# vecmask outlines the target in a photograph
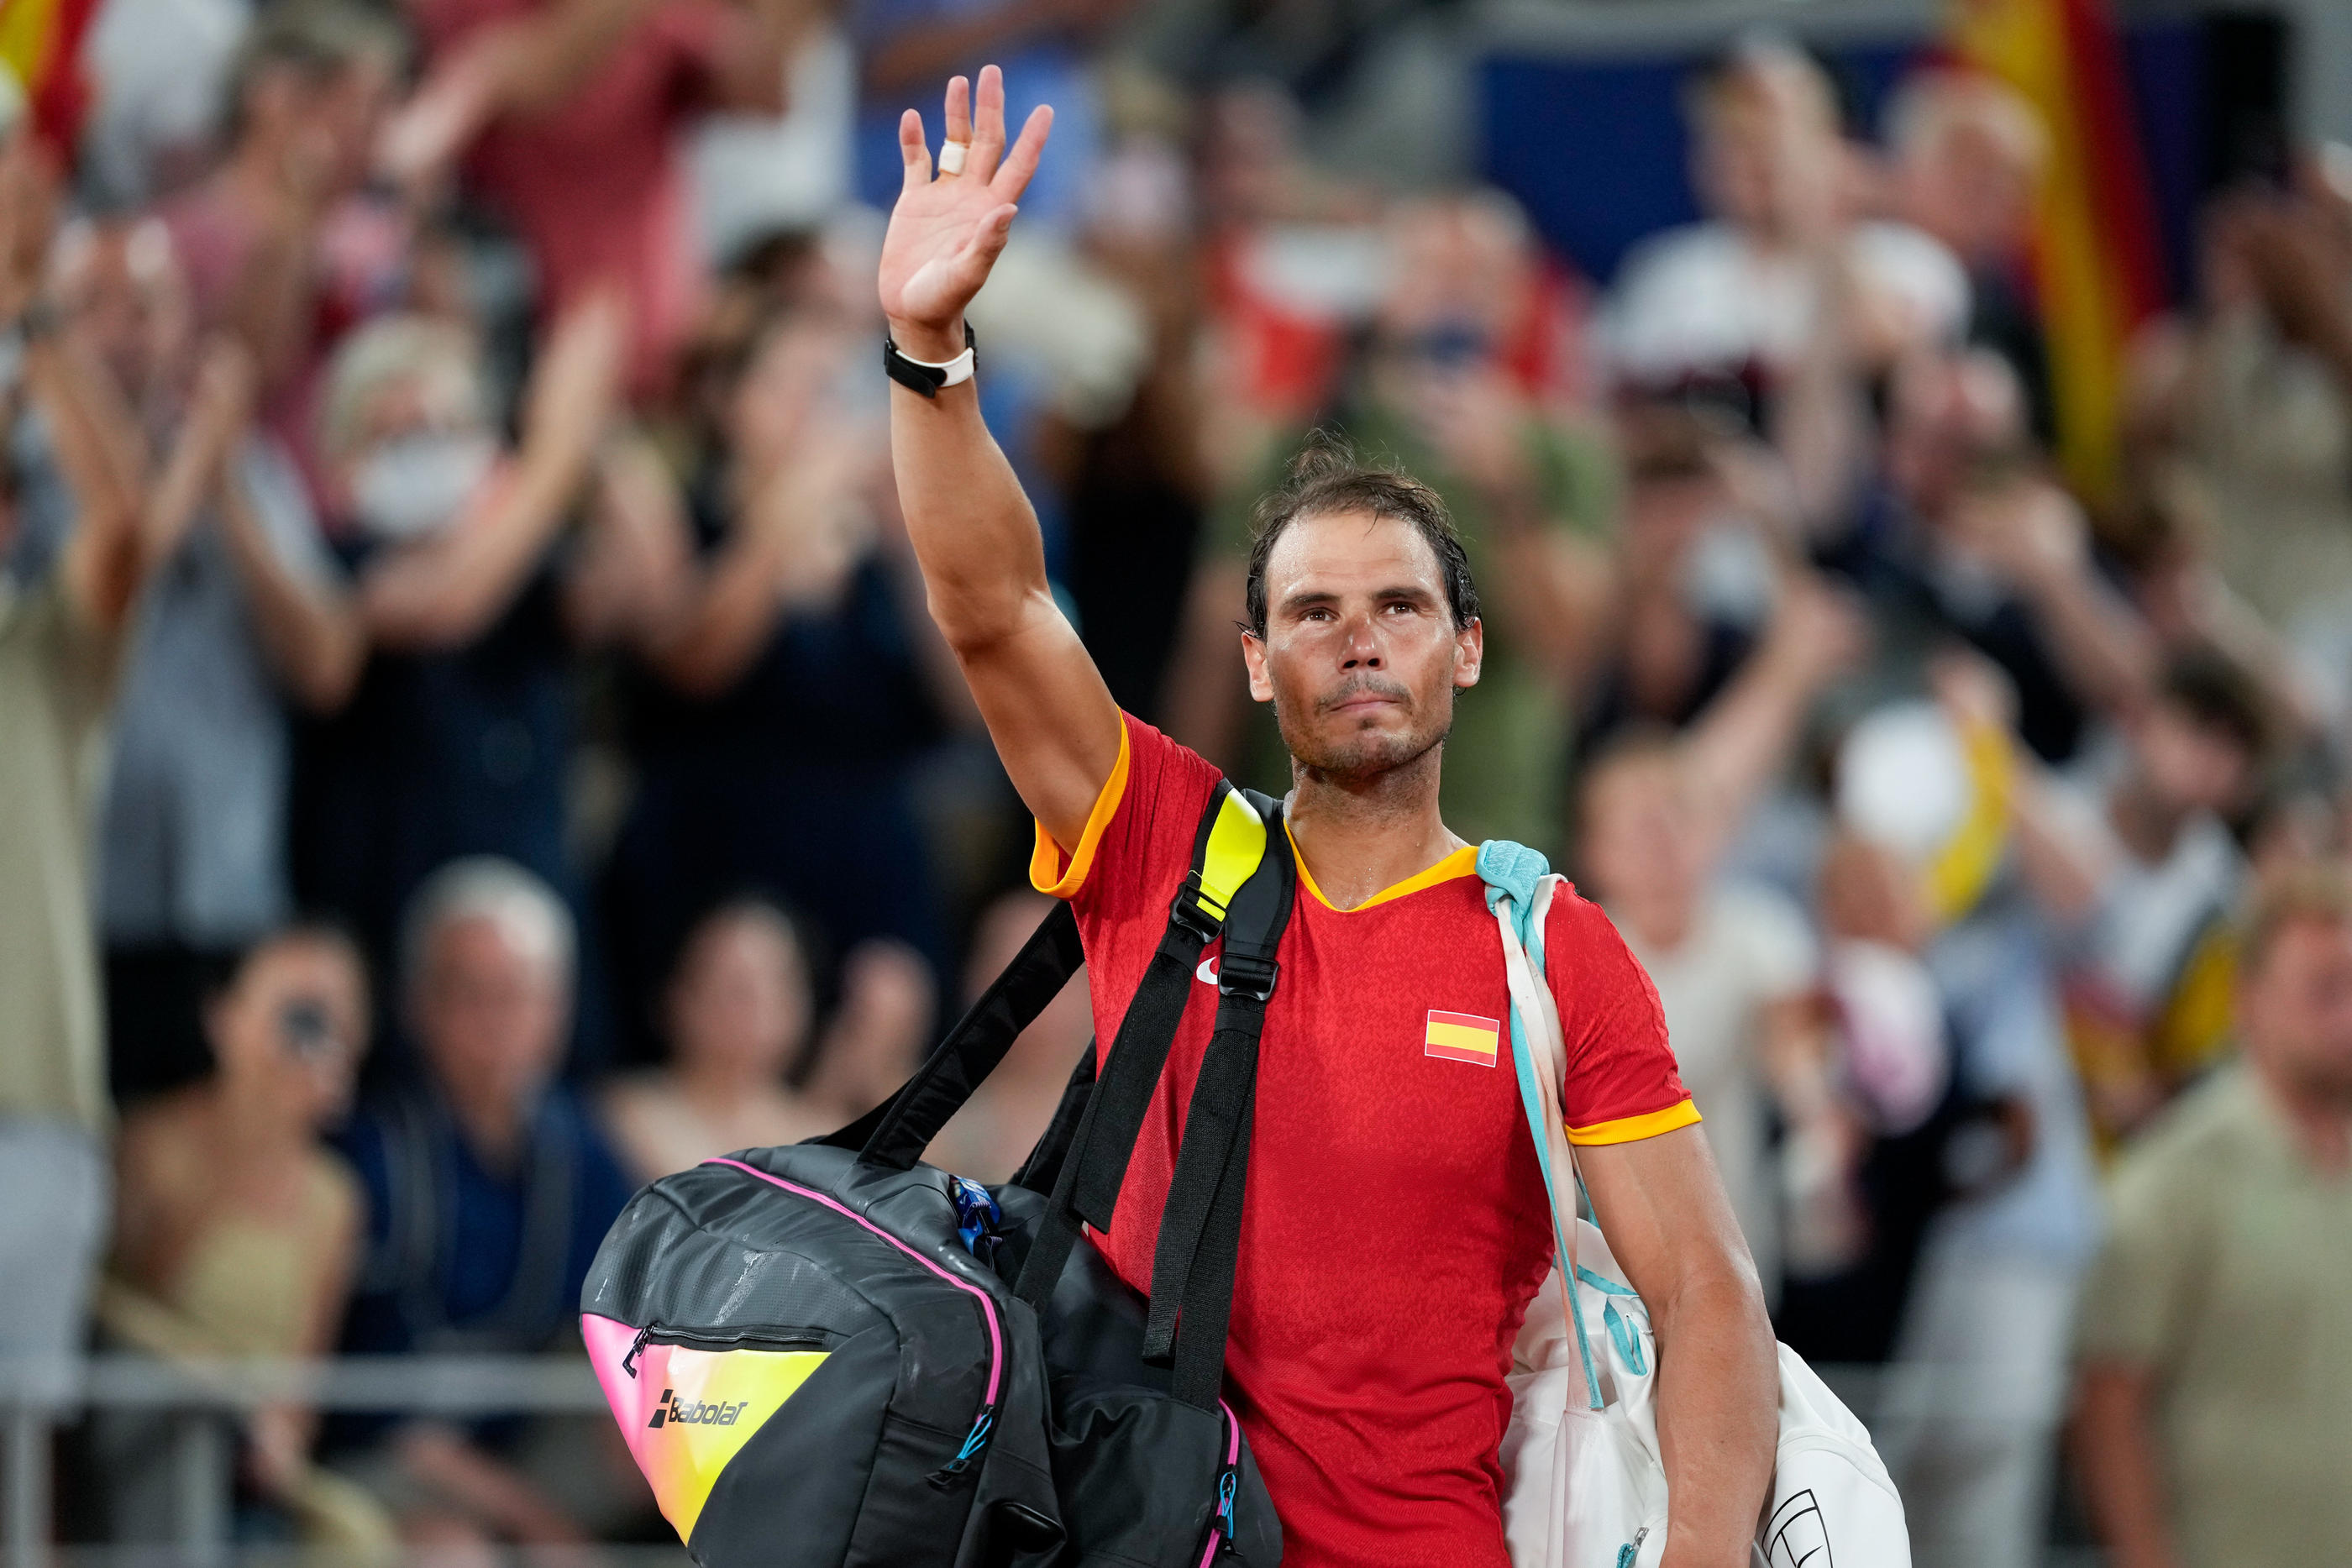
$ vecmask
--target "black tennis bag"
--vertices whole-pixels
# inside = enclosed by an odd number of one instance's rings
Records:
[[[1220,1396],[1246,1166],[1257,1046],[1296,877],[1276,801],[1221,784],[1201,821],[1192,869],[1097,1082],[1087,1051],[1041,1142],[1012,1182],[992,1188],[919,1163],[923,1149],[1083,962],[1074,915],[1061,905],[908,1082],[877,1111],[823,1140],[737,1154],[659,1180],[635,1195],[603,1244],[583,1288],[583,1335],[613,1411],[665,1514],[702,1568],[974,1568],[981,1565],[1272,1568],[1281,1558],[1279,1525],[1237,1422]],[[1076,1246],[1081,1221],[1107,1230],[1137,1135],[1209,943],[1222,936],[1216,1025],[1192,1098],[1145,1299],[1120,1283],[1092,1245]]]

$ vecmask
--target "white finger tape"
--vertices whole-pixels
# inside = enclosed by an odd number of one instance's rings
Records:
[[[969,143],[949,141],[942,143],[939,159],[939,170],[942,174],[952,175],[961,173],[964,170]]]

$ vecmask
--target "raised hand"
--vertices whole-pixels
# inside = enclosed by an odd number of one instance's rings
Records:
[[[903,188],[891,214],[879,265],[879,300],[901,350],[919,360],[943,361],[962,350],[961,312],[982,286],[1008,237],[1017,202],[1038,166],[1053,114],[1045,105],[1034,111],[1008,152],[1001,71],[990,65],[980,72],[975,103],[965,78],[953,78],[947,87],[944,110],[946,142],[967,146],[961,171],[934,174],[921,117],[911,108],[901,116],[899,137],[905,168]]]

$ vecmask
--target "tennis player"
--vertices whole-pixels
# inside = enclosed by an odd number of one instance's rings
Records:
[[[1508,1062],[1505,970],[1470,847],[1440,820],[1439,769],[1457,695],[1478,681],[1483,641],[1475,590],[1444,507],[1426,486],[1321,447],[1261,505],[1238,648],[1256,700],[1271,703],[1294,764],[1286,821],[1300,875],[1261,1053],[1228,1369],[1229,1392],[1277,1507],[1292,1568],[1507,1568],[1498,1448],[1511,1405],[1505,1379],[1516,1331],[1551,1260],[1547,1200]],[[1087,954],[1098,1039],[1109,1040],[1158,942],[1218,770],[1118,707],[1050,591],[1036,518],[981,416],[964,310],[991,273],[1045,145],[1052,112],[1039,108],[1008,149],[1000,73],[950,82],[937,170],[916,110],[899,127],[906,172],[880,259],[897,482],[934,618],[958,658],[1010,776],[1036,821],[1035,885],[1074,904]],[[1774,1457],[1775,1354],[1757,1278],[1674,1064],[1655,990],[1604,915],[1580,897],[1551,906],[1546,956],[1569,1049],[1561,1101],[1603,1230],[1650,1311],[1660,1345],[1658,1422],[1673,1502],[1663,1568],[1746,1568]],[[1213,1009],[1205,999],[1187,1014],[1101,1249],[1127,1282],[1148,1289],[1158,1221]]]

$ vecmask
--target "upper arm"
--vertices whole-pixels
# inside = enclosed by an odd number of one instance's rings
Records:
[[[1756,1271],[1704,1134],[1696,1125],[1688,1125],[1629,1142],[1578,1148],[1577,1154],[1597,1219],[1613,1255],[1643,1301],[1664,1309],[1690,1290],[1731,1284],[1759,1291]]]
[[[1565,1060],[1559,1103],[1570,1142],[1581,1146],[1611,1145],[1661,1134],[1699,1120],[1676,1070],[1660,998],[1648,977],[1601,910],[1563,885],[1553,900],[1545,932],[1545,970],[1560,1018]]]
[[[1064,850],[1076,852],[1122,754],[1123,719],[1093,660],[1046,589],[1034,590],[1009,630],[985,643],[955,644],[955,654],[1003,766],[1027,810]]]

